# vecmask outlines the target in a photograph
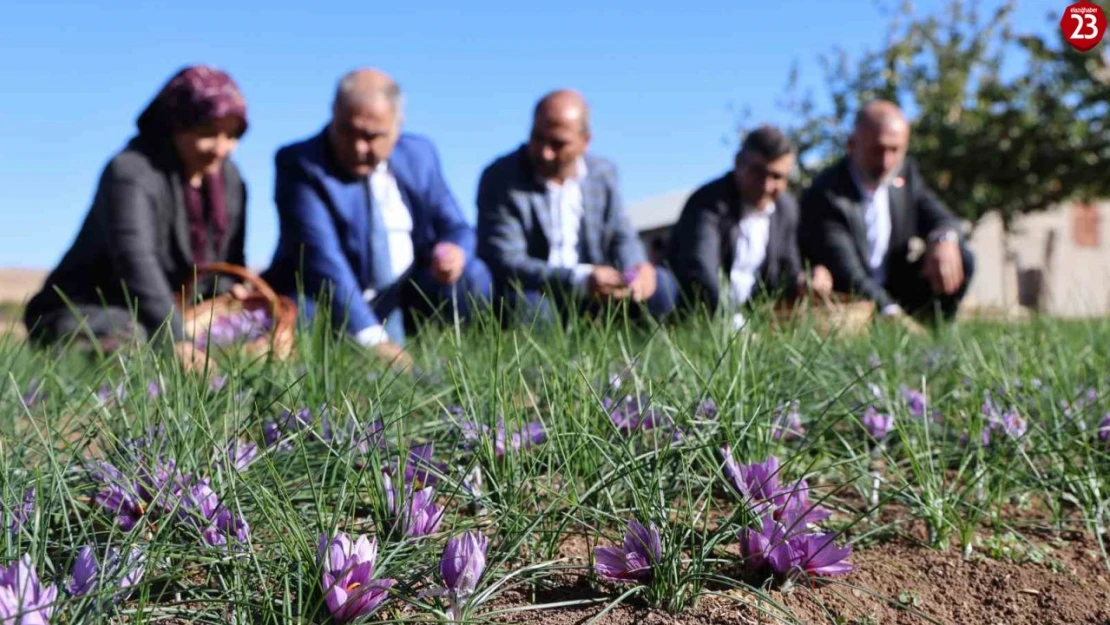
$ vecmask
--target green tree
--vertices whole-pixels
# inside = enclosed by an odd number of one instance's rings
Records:
[[[899,103],[911,118],[913,130],[910,149],[931,185],[954,212],[974,223],[990,211],[998,209],[1008,230],[1017,215],[1044,210],[1064,201],[1105,197],[1110,193],[1110,178],[1100,171],[1110,157],[1110,126],[1106,123],[1110,84],[1104,43],[1088,54],[1076,52],[1067,44],[1057,26],[1061,14],[1051,15],[1055,37],[1013,33],[1010,23],[1013,1],[984,14],[978,2],[953,1],[939,15],[915,16],[909,2],[890,12],[890,26],[885,44],[855,60],[841,48],[819,58],[830,100],[823,108],[811,92],[799,92],[797,64],[780,103],[798,122],[788,129],[799,146],[798,190],[808,184],[816,172],[841,154],[853,115],[862,101],[879,97]]]

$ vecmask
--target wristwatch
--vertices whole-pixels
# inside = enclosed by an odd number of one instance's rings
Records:
[[[944,229],[930,233],[927,240],[931,244],[948,241],[959,241],[959,233],[954,229],[946,228]]]

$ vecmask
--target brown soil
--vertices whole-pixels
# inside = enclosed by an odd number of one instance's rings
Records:
[[[1069,533],[1051,540],[1034,542],[1044,555],[1042,562],[991,559],[978,554],[965,560],[955,547],[945,552],[925,548],[908,539],[896,539],[858,551],[850,560],[858,567],[854,573],[813,587],[797,586],[786,592],[777,589],[767,593],[770,603],[751,591],[716,589],[682,614],[672,615],[629,602],[613,609],[594,622],[604,625],[633,624],[639,625],[712,623],[735,624],[791,622],[853,625],[931,623],[1033,625],[1110,623],[1110,576],[1097,542],[1087,534]],[[557,587],[540,590],[534,598],[513,592],[503,594],[490,609],[502,610],[517,606],[575,601],[596,601],[589,606],[536,610],[498,615],[496,622],[560,625],[584,623],[598,616],[613,600],[601,589],[590,585],[584,578],[565,577]],[[572,537],[562,551],[578,567],[586,548],[584,539]]]

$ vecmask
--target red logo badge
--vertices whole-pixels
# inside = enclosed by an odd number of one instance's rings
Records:
[[[1066,40],[1072,47],[1081,52],[1087,52],[1094,48],[1102,39],[1107,27],[1107,19],[1101,7],[1087,0],[1082,0],[1067,7],[1064,12],[1060,24],[1061,30]]]

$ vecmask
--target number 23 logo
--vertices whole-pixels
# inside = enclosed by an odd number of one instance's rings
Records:
[[[1096,16],[1091,13],[1078,14],[1076,13],[1069,14],[1077,23],[1076,28],[1071,37],[1074,39],[1095,39],[1099,36]],[[1083,29],[1086,25],[1086,30]]]

